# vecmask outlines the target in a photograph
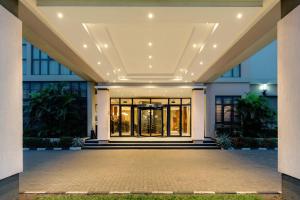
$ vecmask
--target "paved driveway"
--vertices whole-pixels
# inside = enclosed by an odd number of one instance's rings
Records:
[[[281,186],[279,173],[277,173],[277,151],[232,151],[210,150],[89,150],[82,151],[46,151],[42,152],[34,151],[24,152],[24,173],[20,176],[20,192],[29,191],[64,192],[71,191],[106,192],[116,191],[121,192],[129,191],[135,192],[171,191],[176,192],[210,191],[223,192],[247,191],[270,192],[275,192],[280,191]]]

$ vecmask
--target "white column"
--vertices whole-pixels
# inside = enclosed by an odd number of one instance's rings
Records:
[[[23,132],[22,125],[22,25],[21,21],[5,9],[0,4],[0,80],[0,92],[1,96],[0,105],[0,142],[1,140],[0,149],[0,181],[3,179],[21,172],[23,168],[22,136]]]
[[[98,126],[97,135],[98,139],[101,140],[106,141],[110,139],[110,101],[109,90],[97,90],[97,128]]]
[[[300,179],[300,158],[299,154],[300,150],[300,108],[299,104],[300,100],[300,81],[300,37],[300,5],[286,16],[278,23],[278,90],[278,110],[279,144],[279,171],[284,174]]]
[[[205,120],[205,94],[203,89],[194,89],[192,92],[192,139],[195,141],[200,140],[204,140]]]

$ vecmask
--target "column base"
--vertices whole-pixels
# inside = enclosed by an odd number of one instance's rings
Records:
[[[19,196],[19,174],[18,174],[11,176],[7,178],[0,180],[0,200],[17,200]]]
[[[299,200],[300,198],[300,179],[295,178],[284,174],[282,174],[282,195],[284,200]]]

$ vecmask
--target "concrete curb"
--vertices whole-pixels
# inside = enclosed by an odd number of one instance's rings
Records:
[[[65,149],[63,148],[23,148],[23,151],[63,151],[67,150],[74,151],[80,151],[83,149],[80,147],[70,147]]]

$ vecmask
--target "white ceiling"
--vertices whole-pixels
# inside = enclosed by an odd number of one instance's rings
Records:
[[[215,7],[52,7],[42,7],[38,8],[50,24],[71,47],[81,57],[98,73],[108,82],[190,82],[194,81],[225,53],[241,35],[247,31],[276,0],[264,0],[264,7],[229,7],[225,8]],[[148,13],[153,13],[153,19],[148,18]],[[64,17],[58,18],[57,13],[62,13]],[[238,13],[242,13],[242,19],[237,18]],[[218,48],[212,48],[215,43]],[[153,44],[150,48],[148,42]],[[151,70],[148,65],[152,65]],[[87,48],[82,47],[86,44]],[[151,55],[152,59],[147,58]]]

